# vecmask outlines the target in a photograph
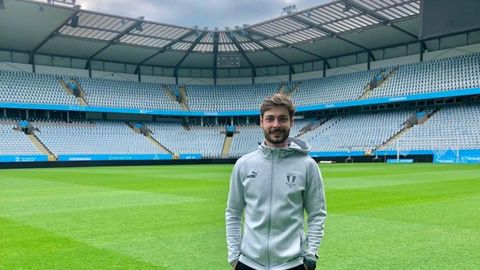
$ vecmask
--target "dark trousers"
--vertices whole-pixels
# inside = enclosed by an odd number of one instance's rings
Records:
[[[236,270],[257,270],[255,269],[250,267],[244,264],[239,261],[236,266],[235,269]],[[305,269],[303,265],[298,265],[300,266],[297,266],[293,268],[287,269],[290,270],[303,270]]]

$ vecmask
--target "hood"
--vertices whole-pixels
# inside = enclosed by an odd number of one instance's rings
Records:
[[[295,152],[302,153],[300,154],[308,155],[308,154],[311,149],[311,147],[304,141],[300,139],[299,139],[291,137],[287,138],[288,146],[284,148],[279,148],[267,146],[265,143],[265,141],[259,145],[260,150],[264,153],[266,157],[270,157],[274,155],[278,155],[280,157],[285,157]]]

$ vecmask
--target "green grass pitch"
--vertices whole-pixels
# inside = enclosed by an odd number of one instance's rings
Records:
[[[226,259],[224,216],[231,165],[194,165],[188,166],[158,166],[35,169],[0,170],[0,269],[175,269],[230,269]],[[480,165],[446,165],[424,164],[395,165],[381,164],[335,164],[321,166],[325,182],[329,215],[327,220],[325,237],[320,249],[319,269],[480,269]]]

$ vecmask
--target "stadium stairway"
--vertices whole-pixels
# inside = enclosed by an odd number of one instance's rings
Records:
[[[30,134],[27,134],[27,136],[31,142],[35,145],[36,148],[44,154],[48,156],[48,161],[56,161],[57,159],[56,157],[41,141],[34,133]]]
[[[233,136],[225,136],[225,138],[223,146],[222,153],[221,157],[224,158],[228,158],[229,156],[230,151],[233,140]]]
[[[80,85],[77,80],[73,79],[70,82],[76,85],[76,87],[78,90],[76,95],[75,93],[63,79],[59,79],[58,82],[59,80],[60,85],[64,88],[68,95],[74,95],[81,106],[88,106],[88,104],[85,99],[86,95],[83,89]]]
[[[373,91],[377,88],[380,87],[388,81],[394,74],[398,68],[399,67],[396,67],[387,72],[386,76],[376,83],[376,86],[372,88],[371,83],[369,83],[365,86],[363,94],[357,99],[365,99],[369,97],[372,92]],[[383,70],[374,76],[374,78],[380,75],[386,71],[388,70]],[[374,80],[373,78],[372,81]]]
[[[419,119],[415,119],[415,123],[414,123],[410,121],[411,117],[405,121],[403,128],[393,135],[379,147],[371,149],[371,153],[372,153],[377,150],[384,150],[389,146],[393,144],[398,140],[406,133],[415,125],[421,125],[423,124],[435,114],[439,109],[436,109],[432,111],[428,113],[427,113],[426,117]]]
[[[188,98],[186,88],[185,86],[179,86],[180,99],[179,103],[183,110],[189,110],[188,102]]]
[[[178,156],[177,155],[154,138],[152,135],[153,132],[145,125],[137,126],[131,123],[126,123],[126,125],[136,133],[140,133],[146,137],[153,145],[163,151],[163,152],[171,154],[174,157]]]
[[[67,93],[69,95],[74,95],[73,90],[69,88],[63,79],[58,79],[58,81],[60,84],[64,89]]]
[[[187,122],[182,122],[182,124],[181,125],[184,130],[189,131],[191,130],[191,128]]]
[[[74,83],[75,85],[76,83],[77,88],[79,91],[79,96],[77,96],[77,99],[82,106],[88,106],[88,103],[86,99],[86,94],[79,82],[75,79],[73,79],[70,81]]]
[[[295,137],[296,138],[298,138],[309,131],[311,131],[313,126],[313,123],[310,123],[308,124],[302,128],[301,128],[299,132]]]
[[[174,157],[179,156],[173,152],[163,145],[153,137],[152,137],[150,133],[149,135],[145,137],[154,145],[158,148],[170,154]]]
[[[318,121],[319,122],[312,123],[312,122],[301,128],[299,132],[295,137],[296,138],[298,138],[303,135],[307,133],[308,132],[313,131],[318,128],[323,124],[329,120],[331,118],[327,118],[323,119]]]
[[[407,132],[408,132],[411,127],[412,126],[404,126],[404,127],[394,134],[389,138],[381,145],[372,149],[369,151],[367,150],[369,154],[371,154],[378,150],[385,150],[389,145],[393,143],[400,138]]]
[[[282,82],[280,85],[278,90],[277,91],[278,94],[286,94],[287,90],[286,92],[287,87],[285,82]]]
[[[168,97],[173,101],[178,102],[176,95],[174,94],[172,89],[166,85],[164,85],[164,89]]]
[[[287,96],[292,97],[296,91],[301,87],[299,86],[303,83],[302,82],[298,82],[290,89],[289,89],[287,93],[286,92]]]
[[[169,96],[171,100],[177,102],[180,106],[182,110],[189,110],[189,108],[187,102],[187,97],[185,87],[182,86],[177,89],[179,89],[178,93],[178,97],[176,92],[166,85],[164,85],[164,89],[167,95],[168,96]]]
[[[312,130],[322,127],[324,129],[319,133],[322,133],[327,130],[332,128],[333,127],[338,123],[348,117],[345,115],[339,115],[341,116],[332,117],[326,121],[315,127],[312,127]],[[331,120],[333,121],[330,121]]]

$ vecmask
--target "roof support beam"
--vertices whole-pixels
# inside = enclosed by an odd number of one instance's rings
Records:
[[[260,46],[264,50],[272,54],[287,64],[290,65],[290,63],[288,61],[274,53],[273,53],[271,49],[265,46],[261,43],[260,42],[256,42],[256,44]],[[252,32],[255,32],[257,35],[257,32],[251,29],[249,29],[246,36],[249,37],[253,42],[253,39],[251,38]],[[240,48],[241,47],[237,45],[237,47],[238,47]],[[283,41],[282,43],[284,43]],[[261,36],[261,33],[260,34]]]
[[[91,63],[92,62],[88,61],[87,62],[86,68],[88,68],[89,76],[89,78],[92,78],[92,72]]]
[[[155,53],[144,59],[138,63],[135,70],[135,74],[137,74],[139,72],[140,66],[144,64],[144,63],[158,55],[163,53],[169,49],[170,47],[171,46],[187,37],[192,34],[194,33],[193,29],[192,31],[188,32],[167,44],[160,50]]]
[[[373,56],[370,50],[370,49],[367,48],[359,44],[342,37],[341,37],[336,33],[330,30],[318,25],[316,25],[311,22],[300,17],[299,17],[297,13],[296,15],[292,15],[290,18],[298,22],[308,25],[308,26],[319,30],[323,32],[328,34],[331,38],[336,38],[354,46],[360,48],[368,53],[370,58],[371,56],[373,60]]]
[[[291,86],[292,78],[292,74],[296,73],[295,72],[293,66],[294,65],[289,65],[289,75],[288,84],[289,88]]]
[[[422,62],[423,62],[424,58],[424,54],[427,50],[428,51],[426,44],[424,41],[421,41],[420,44],[420,57],[419,61]]]
[[[29,59],[29,63],[32,64],[32,70],[34,74],[36,72],[35,61],[35,55],[38,50],[52,38],[53,38],[58,31],[65,25],[75,16],[80,12],[80,8],[76,6],[76,10],[64,21],[58,26],[45,38],[38,44],[34,47],[34,48],[30,53]]]
[[[188,57],[195,47],[206,34],[208,32],[202,32],[204,33],[200,33],[192,45],[185,53],[181,59],[175,66],[174,73],[175,78],[176,76],[176,83],[178,86],[178,69],[179,67],[187,57]]]
[[[267,39],[271,39],[281,43],[284,44],[288,45],[289,47],[303,52],[310,55],[314,56],[323,60],[327,59],[322,56],[317,54],[300,48],[294,45],[289,44],[275,37],[271,37],[260,32],[256,31],[252,29],[247,30],[254,33]],[[271,49],[264,46],[263,46],[265,50],[271,52]],[[262,45],[261,43],[257,42],[257,44]]]
[[[349,0],[343,0],[347,5],[363,13],[371,16],[376,19],[381,21],[384,24],[390,26],[394,29],[407,35],[415,39],[416,40],[418,40],[418,36],[415,35],[395,25],[388,19],[383,16],[368,9],[361,5],[360,5],[353,1]]]
[[[268,52],[272,54],[283,61],[284,62],[288,65],[292,65],[293,64],[289,62],[289,61],[282,57],[270,50]]]
[[[87,62],[90,63],[93,58],[115,43],[119,42],[120,38],[131,32],[133,30],[139,26],[144,22],[143,19],[138,19],[136,22],[126,29],[120,33],[114,38],[111,40],[104,46],[99,50],[98,50],[90,56],[88,58]]]
[[[367,59],[367,70],[371,70],[371,59],[370,55],[372,54],[368,54]]]
[[[323,77],[326,77],[326,73],[327,65],[329,69],[330,67],[330,66],[328,62],[328,60],[324,60],[323,63],[323,68],[322,73]]]
[[[213,35],[213,72],[214,86],[218,85],[217,84],[217,70],[218,46],[219,34],[218,32],[214,32]]]
[[[30,52],[30,57],[29,55],[30,61],[31,66],[32,64],[32,72],[35,73],[36,73],[36,69],[35,60],[34,52],[32,52],[34,51]]]
[[[80,11],[79,7],[78,9],[77,7],[76,10],[64,21],[57,27],[56,27],[54,31],[53,31],[44,39],[38,44],[36,45],[32,51],[34,55],[46,42],[47,42],[52,38],[53,38],[58,31],[70,21],[71,21],[74,16],[77,16]]]
[[[252,85],[254,84],[254,80],[253,78],[256,77],[256,69],[252,62],[251,61],[248,57],[243,49],[236,40],[232,37],[231,36],[232,43],[237,47],[239,51],[242,55],[247,61],[250,67],[251,67],[252,73]]]
[[[317,57],[322,60],[323,60],[327,59],[325,58],[324,57],[312,52],[306,50],[295,46],[292,46],[292,48],[293,48],[300,51],[313,56]]]

